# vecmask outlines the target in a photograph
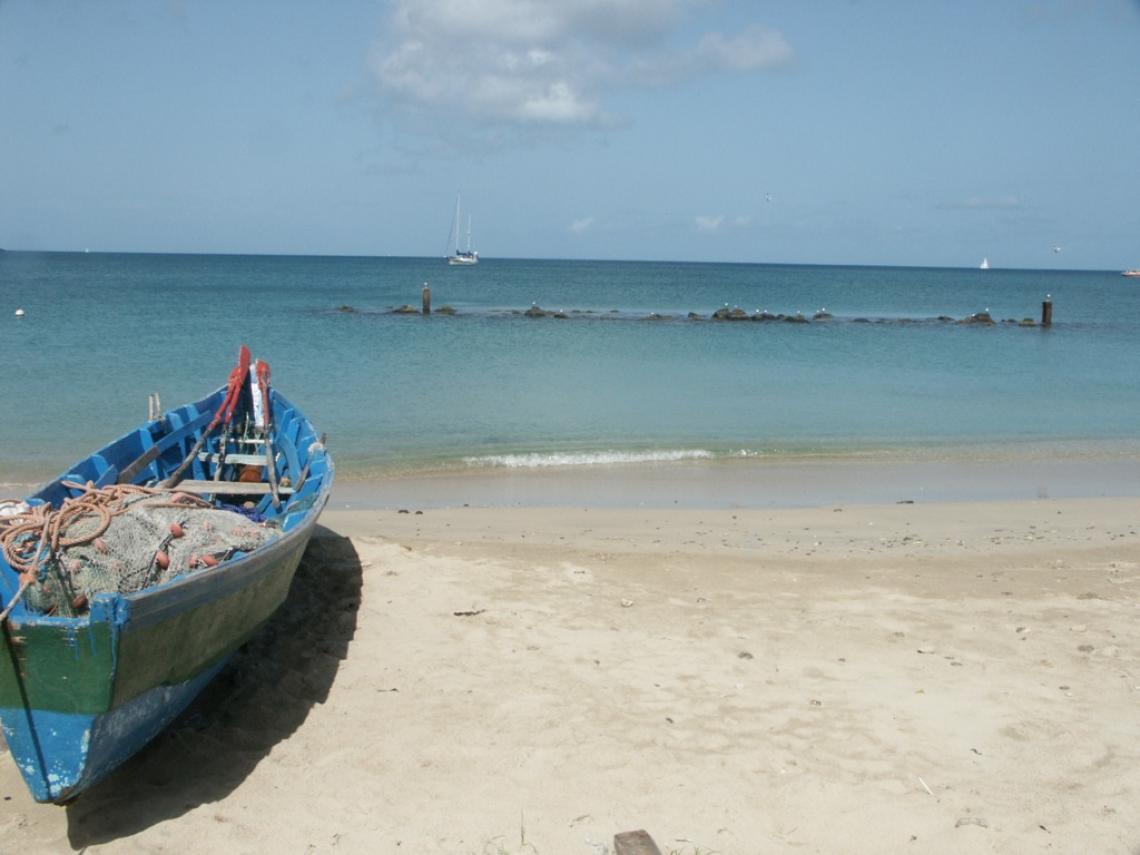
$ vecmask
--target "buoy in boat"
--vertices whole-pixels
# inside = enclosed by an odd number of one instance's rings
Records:
[[[262,468],[254,465],[245,465],[240,468],[239,481],[245,483],[258,483],[262,481]]]
[[[14,313],[16,317],[22,317],[25,315],[25,311],[21,308],[17,308]]]

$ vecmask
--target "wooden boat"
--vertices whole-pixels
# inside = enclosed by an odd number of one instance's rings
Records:
[[[180,713],[285,600],[296,569],[328,497],[335,466],[312,425],[298,409],[268,385],[268,367],[254,375],[243,346],[244,373],[204,399],[168,411],[85,458],[26,499],[27,505],[47,512],[82,494],[117,484],[159,485],[171,478],[192,477],[176,484],[179,497],[196,494],[215,504],[236,494],[273,530],[270,541],[245,553],[238,551],[216,563],[130,593],[106,592],[93,595],[82,613],[69,616],[34,611],[24,594],[24,580],[5,556],[0,563],[0,629],[0,721],[10,751],[37,801],[65,803],[109,773],[151,740]],[[234,432],[234,425],[254,425],[259,397],[263,412],[260,431]],[[264,470],[269,480],[240,482],[237,475]],[[263,467],[250,467],[256,455],[241,450],[256,446],[260,437]]]

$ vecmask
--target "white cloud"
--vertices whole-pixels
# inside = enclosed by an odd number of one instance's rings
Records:
[[[724,215],[700,215],[695,218],[695,227],[699,232],[712,233],[718,231],[724,220]]]
[[[517,118],[542,122],[569,123],[590,122],[599,114],[597,105],[583,99],[574,91],[568,82],[559,80],[550,84],[545,91],[527,94],[524,101],[513,112]]]
[[[719,33],[709,33],[702,38],[697,50],[697,56],[712,69],[729,72],[746,72],[764,68],[778,66],[789,62],[795,57],[792,47],[779,32],[761,27],[752,26],[736,36],[726,37]]]
[[[594,222],[594,217],[590,216],[579,219],[573,221],[569,227],[570,231],[577,234],[580,234],[590,229]]]
[[[752,217],[748,215],[739,215],[734,219],[733,224],[738,227],[743,228],[749,226],[752,222]]]
[[[793,49],[779,32],[755,26],[736,34],[707,33],[692,46],[679,46],[680,26],[690,11],[704,6],[708,0],[392,0],[383,35],[373,46],[369,65],[381,92],[394,100],[460,118],[509,124],[597,125],[611,120],[603,105],[608,95],[621,88],[665,85],[712,73],[749,73],[783,64],[793,59]]]

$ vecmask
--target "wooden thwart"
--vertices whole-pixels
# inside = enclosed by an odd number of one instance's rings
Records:
[[[622,832],[614,836],[614,849],[615,855],[661,855],[661,852],[648,832],[639,829],[634,831]]]
[[[200,494],[235,495],[265,495],[270,493],[271,488],[269,484],[264,482],[238,482],[203,480],[185,480],[178,483],[174,489],[181,492]],[[293,494],[293,487],[278,486],[278,492],[284,495]]]
[[[225,455],[225,462],[230,464],[264,466],[268,463],[266,454],[250,454],[246,453],[230,452]],[[199,452],[198,459],[202,461],[217,462],[220,454],[212,452]]]

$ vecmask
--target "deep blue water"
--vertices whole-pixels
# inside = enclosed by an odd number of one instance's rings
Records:
[[[1081,444],[1130,442],[1140,426],[1140,284],[1117,273],[608,262],[485,260],[474,268],[450,268],[437,259],[26,253],[0,253],[0,481],[45,477],[144,420],[147,394],[157,390],[168,407],[200,396],[224,382],[242,341],[272,364],[274,382],[326,431],[342,472],[441,465],[537,464],[632,457],[766,455],[1067,442]],[[752,311],[812,314],[825,306],[834,319],[810,324],[691,321],[688,311],[707,315],[727,303]],[[988,309],[996,319],[1037,317],[1047,292],[1054,302],[1054,326],[1048,330],[1001,325],[984,328],[933,321]],[[396,304],[419,304],[424,281],[432,285],[434,307],[455,306],[456,317],[390,315]],[[569,314],[566,320],[520,316],[532,303]],[[675,316],[673,320],[644,320],[650,312]]]

